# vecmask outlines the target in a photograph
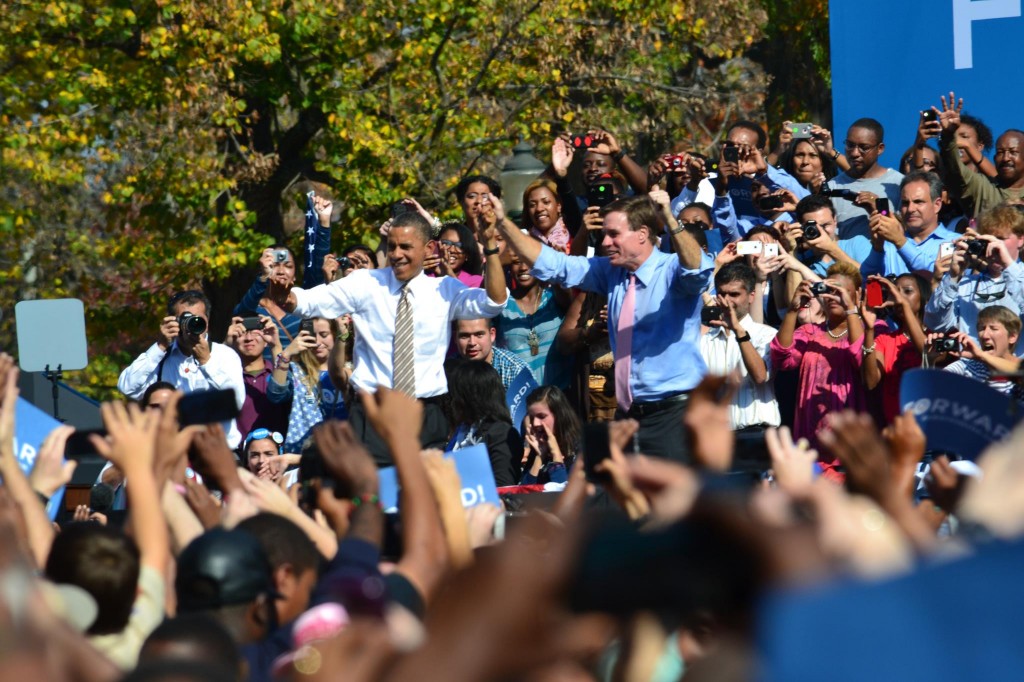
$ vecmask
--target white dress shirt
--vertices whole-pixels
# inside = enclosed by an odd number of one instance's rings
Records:
[[[759,386],[752,380],[743,361],[741,351],[733,333],[727,334],[723,327],[713,327],[700,337],[700,352],[711,374],[726,375],[738,368],[741,378],[738,392],[730,408],[731,423],[734,429],[763,424],[778,426],[781,420],[772,380],[769,345],[778,332],[774,327],[754,322],[749,314],[740,321],[740,325],[751,336],[751,341],[759,356],[763,358],[768,372],[768,380]]]
[[[402,282],[396,279],[391,268],[357,270],[342,279],[307,290],[293,288],[297,303],[294,313],[303,317],[335,318],[346,313],[351,314],[356,330],[352,382],[361,391],[373,392],[377,386],[393,387],[393,343],[398,303],[401,296]],[[452,321],[456,319],[492,318],[503,310],[505,302],[497,303],[490,300],[485,289],[469,287],[454,277],[429,277],[422,273],[408,283],[414,319],[416,394],[420,398],[442,395],[448,391],[443,365],[449,347]]]
[[[186,394],[215,389],[230,389],[234,392],[237,406],[240,410],[245,400],[245,386],[240,356],[232,348],[210,341],[210,357],[205,365],[200,365],[194,357],[184,355],[175,341],[166,353],[155,343],[119,375],[118,388],[124,395],[134,400],[140,400],[148,387],[158,381],[166,381]],[[234,419],[224,426],[229,446],[234,449],[241,443],[241,436]],[[160,366],[166,354],[166,361]]]

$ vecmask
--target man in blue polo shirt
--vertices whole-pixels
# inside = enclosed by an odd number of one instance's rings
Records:
[[[943,184],[939,176],[932,172],[916,171],[905,176],[900,185],[900,213],[903,220],[903,225],[894,217],[873,213],[870,219],[873,247],[871,252],[862,264],[862,275],[878,274],[891,275],[911,271],[930,278],[942,244],[956,240],[960,235],[948,229],[939,222],[939,212],[942,207]],[[892,267],[894,253],[898,255],[904,267]]]
[[[536,278],[608,296],[608,323],[612,350],[615,358],[616,396],[620,414],[639,421],[638,444],[642,453],[690,462],[682,421],[690,391],[697,386],[707,369],[699,351],[701,292],[707,287],[714,264],[688,232],[674,225],[668,236],[672,239],[675,253],[658,251],[655,237],[664,230],[669,196],[664,194],[664,205],[658,206],[648,195],[620,199],[602,208],[604,257],[589,258],[566,256],[514,229],[502,228],[507,242],[531,268]],[[749,335],[735,340],[740,343],[750,343]]]

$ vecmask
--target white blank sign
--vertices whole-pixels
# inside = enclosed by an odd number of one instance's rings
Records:
[[[60,366],[63,371],[83,369],[88,365],[88,357],[83,303],[80,299],[23,300],[15,305],[15,309],[19,364],[23,371],[40,372],[48,366],[52,372]]]

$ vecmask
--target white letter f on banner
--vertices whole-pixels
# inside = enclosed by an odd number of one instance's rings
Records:
[[[953,0],[954,65],[956,70],[973,68],[973,59],[972,22],[989,19],[1016,18],[1021,16],[1021,0]]]

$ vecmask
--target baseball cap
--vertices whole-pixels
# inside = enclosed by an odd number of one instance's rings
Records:
[[[246,531],[215,528],[194,539],[180,554],[175,582],[179,612],[194,612],[250,602],[263,593],[274,600],[282,597],[275,589],[272,569],[264,551],[256,537]]]

